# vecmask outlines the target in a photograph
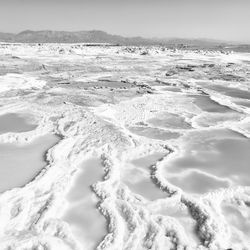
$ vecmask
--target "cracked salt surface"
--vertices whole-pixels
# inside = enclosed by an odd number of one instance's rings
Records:
[[[0,76],[0,85],[1,85],[0,89],[0,93],[3,92],[11,90],[20,89],[29,89],[33,88],[38,89],[42,88],[45,86],[45,82],[36,78],[32,76],[19,74],[12,74],[10,73],[3,76]]]
[[[243,207],[239,207],[239,205],[226,205],[225,203],[222,207],[222,211],[224,211],[226,221],[232,226],[231,230],[232,232],[232,236],[233,240],[234,240],[240,244],[241,242],[245,242],[250,245],[249,233],[250,235],[250,210],[249,206],[243,205],[241,206]]]
[[[0,80],[0,172],[0,250],[25,250],[29,249],[66,250],[96,249],[100,250],[177,249],[217,250],[226,249],[249,249],[249,212],[250,190],[248,176],[250,122],[248,103],[250,65],[242,62],[249,60],[249,54],[233,53],[226,54],[216,51],[176,51],[158,48],[85,46],[81,44],[0,44],[1,61]],[[147,55],[141,55],[143,51],[147,51]]]
[[[200,244],[200,241],[196,233],[196,223],[194,219],[190,217],[190,215],[188,209],[184,207],[180,208],[177,206],[171,206],[170,204],[170,206],[164,209],[160,210],[160,214],[167,216],[170,216],[177,220],[185,229],[185,231],[190,239],[191,242],[195,244]]]

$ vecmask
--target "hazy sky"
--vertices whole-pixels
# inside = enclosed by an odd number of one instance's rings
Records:
[[[75,31],[76,30],[89,30],[94,29],[103,30],[113,34],[117,34],[129,36],[162,37],[201,38],[208,38],[239,41],[250,42],[250,0],[0,0],[0,31],[7,32],[18,32],[28,29],[37,30],[46,29]]]

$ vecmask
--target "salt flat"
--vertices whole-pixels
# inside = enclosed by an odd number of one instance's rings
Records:
[[[250,125],[250,54],[218,51],[196,51],[172,50],[161,47],[85,46],[81,44],[7,44],[1,43],[0,48],[0,169],[1,176],[0,213],[0,249],[9,250],[42,249],[46,250],[115,249],[133,250],[158,249],[250,249],[250,189],[249,185]]]

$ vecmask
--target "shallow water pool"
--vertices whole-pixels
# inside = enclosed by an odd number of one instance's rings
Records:
[[[193,192],[202,184],[203,188],[199,191],[206,191],[219,188],[217,187],[226,187],[230,181],[234,185],[250,185],[250,181],[248,177],[250,173],[249,163],[250,161],[250,140],[243,137],[232,132],[227,134],[224,130],[224,136],[222,130],[211,130],[198,133],[192,133],[187,136],[187,140],[183,146],[183,151],[181,155],[177,156],[166,164],[165,174],[169,181],[181,187],[185,190]],[[201,174],[202,172],[210,174],[223,179],[223,181]],[[200,170],[199,174],[190,172],[195,170]]]
[[[161,90],[165,91],[176,92],[180,92],[181,93],[182,92],[180,88],[176,87],[168,86],[169,87],[165,87]]]
[[[234,102],[238,105],[241,105],[245,107],[250,108],[250,100],[246,100],[242,101],[238,101]]]
[[[210,89],[225,95],[228,96],[235,98],[248,99],[250,99],[250,92],[246,90],[243,90],[231,87],[224,86],[216,84],[203,84],[206,88]]]
[[[206,175],[206,174],[194,171],[190,171],[187,175],[183,175],[183,176],[180,175],[168,178],[169,182],[179,187],[186,192],[190,193],[201,194],[220,188],[225,188],[229,187],[230,183],[226,180],[216,178],[212,176]]]
[[[199,127],[208,127],[213,126],[220,125],[225,122],[231,122],[238,121],[244,116],[240,113],[235,112],[219,113],[205,113],[204,111],[204,113],[200,115],[195,117],[193,120]]]
[[[136,166],[144,168],[148,168],[150,167],[163,157],[167,154],[166,153],[156,152],[151,154],[150,154],[143,157],[137,158],[131,161],[131,163],[135,165]]]
[[[102,165],[100,159],[96,158],[90,158],[81,164],[79,172],[76,177],[74,182],[66,198],[68,201],[69,206],[64,215],[63,218],[69,224],[72,231],[76,238],[85,250],[95,249],[96,247],[107,233],[106,226],[106,221],[104,217],[99,212],[96,207],[98,200],[94,194],[91,189],[91,185],[98,181],[101,181],[103,176]]]
[[[59,141],[59,137],[51,134],[39,137],[32,142],[21,146],[13,143],[0,143],[0,157],[1,161],[0,166],[0,192],[2,192],[16,187],[20,187],[26,184],[30,181],[40,172],[42,168],[46,166],[45,155],[46,151],[53,146]]]
[[[128,171],[124,177],[124,182],[129,188],[133,193],[138,194],[145,198],[145,199],[152,200],[152,201],[158,199],[166,198],[167,194],[165,193],[154,184],[150,176],[150,174],[145,172],[140,169],[133,169],[129,171]]]
[[[179,133],[168,131],[163,130],[158,128],[146,127],[141,127],[137,126],[139,127],[130,127],[129,129],[132,133],[152,139],[161,140],[166,140],[175,139],[179,137],[180,135]]]
[[[154,126],[159,127],[175,129],[189,129],[191,128],[190,124],[186,122],[184,118],[175,114],[164,112],[157,116],[157,117],[147,120],[148,123]]]
[[[232,110],[228,107],[220,104],[214,101],[207,95],[191,95],[191,96],[193,99],[194,104],[200,108],[202,110],[208,112],[214,112],[221,113],[232,112]]]
[[[1,134],[9,132],[25,132],[29,131],[34,130],[37,126],[32,120],[33,117],[29,114],[9,113],[5,114],[0,116],[0,134]]]

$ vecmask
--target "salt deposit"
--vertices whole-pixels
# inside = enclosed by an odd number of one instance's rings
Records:
[[[100,46],[91,47],[78,44],[0,44],[1,59],[0,64],[0,176],[0,250],[20,250],[35,249],[58,250],[105,249],[109,250],[176,249],[218,249],[249,249],[249,213],[250,196],[248,163],[250,143],[249,75],[250,65],[245,63],[250,57],[247,53],[222,53],[218,51],[192,51],[163,49],[159,47],[142,48],[138,47]]]

